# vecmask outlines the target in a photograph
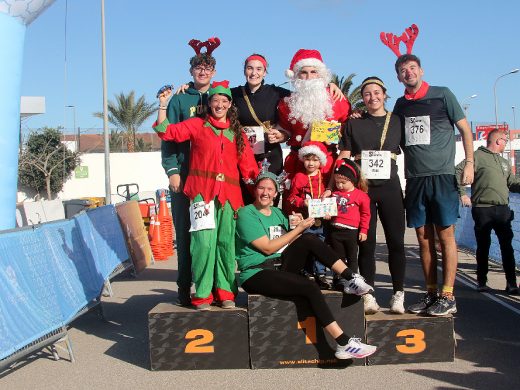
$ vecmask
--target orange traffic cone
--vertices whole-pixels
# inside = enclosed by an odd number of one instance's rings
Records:
[[[155,221],[155,226],[153,232],[153,238],[150,244],[151,246],[152,252],[155,260],[165,260],[169,257],[164,253],[162,240],[161,233],[160,221]]]
[[[174,254],[173,247],[173,222],[172,217],[169,211],[164,191],[161,191],[160,198],[159,213],[156,220],[160,221],[161,237],[161,256],[169,257]]]
[[[166,199],[166,196],[164,192],[165,191],[161,191],[160,198],[159,214],[159,218],[171,218],[168,207]]]

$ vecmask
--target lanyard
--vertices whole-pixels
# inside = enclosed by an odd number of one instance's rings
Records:
[[[380,142],[380,150],[382,150],[383,145],[385,141],[389,125],[390,119],[392,112],[388,111],[386,115],[385,123],[384,126]]]
[[[243,95],[245,101],[253,118],[257,123],[258,124],[263,127],[264,131],[264,132],[268,132],[271,126],[269,121],[263,122],[260,121],[255,112],[246,93],[245,88],[242,86],[241,88]]]
[[[318,197],[316,198],[314,198],[313,187],[311,177],[313,176],[309,175],[308,175],[310,191],[311,193],[311,198],[314,199],[319,199],[321,196],[321,182],[322,180],[321,175],[321,171],[318,171]]]

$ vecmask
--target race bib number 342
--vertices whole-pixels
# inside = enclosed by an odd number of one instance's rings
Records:
[[[431,128],[430,127],[430,116],[417,116],[415,117],[405,117],[405,146],[422,145],[429,145],[430,143]]]
[[[361,166],[366,178],[369,179],[389,179],[391,172],[391,151],[386,151],[369,150],[365,151],[362,151],[361,162]]]

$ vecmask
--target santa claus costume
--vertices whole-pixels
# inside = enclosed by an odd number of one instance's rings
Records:
[[[296,52],[291,62],[290,67],[285,74],[290,78],[295,90],[290,96],[283,99],[278,106],[279,126],[291,136],[287,142],[292,150],[285,160],[284,168],[291,179],[296,172],[303,172],[303,166],[298,157],[298,152],[304,143],[311,139],[312,123],[323,121],[335,121],[343,123],[347,120],[351,109],[348,99],[333,101],[328,86],[332,75],[323,62],[320,52],[316,50],[301,49]],[[337,151],[336,144],[326,145],[327,150],[327,162],[321,169],[326,181],[330,176]],[[300,79],[299,72],[305,67],[314,67],[318,73],[319,78]]]

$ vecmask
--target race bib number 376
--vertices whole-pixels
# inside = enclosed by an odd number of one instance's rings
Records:
[[[415,117],[405,117],[405,146],[422,145],[429,145],[430,143],[431,128],[430,127],[430,116],[417,116]]]

